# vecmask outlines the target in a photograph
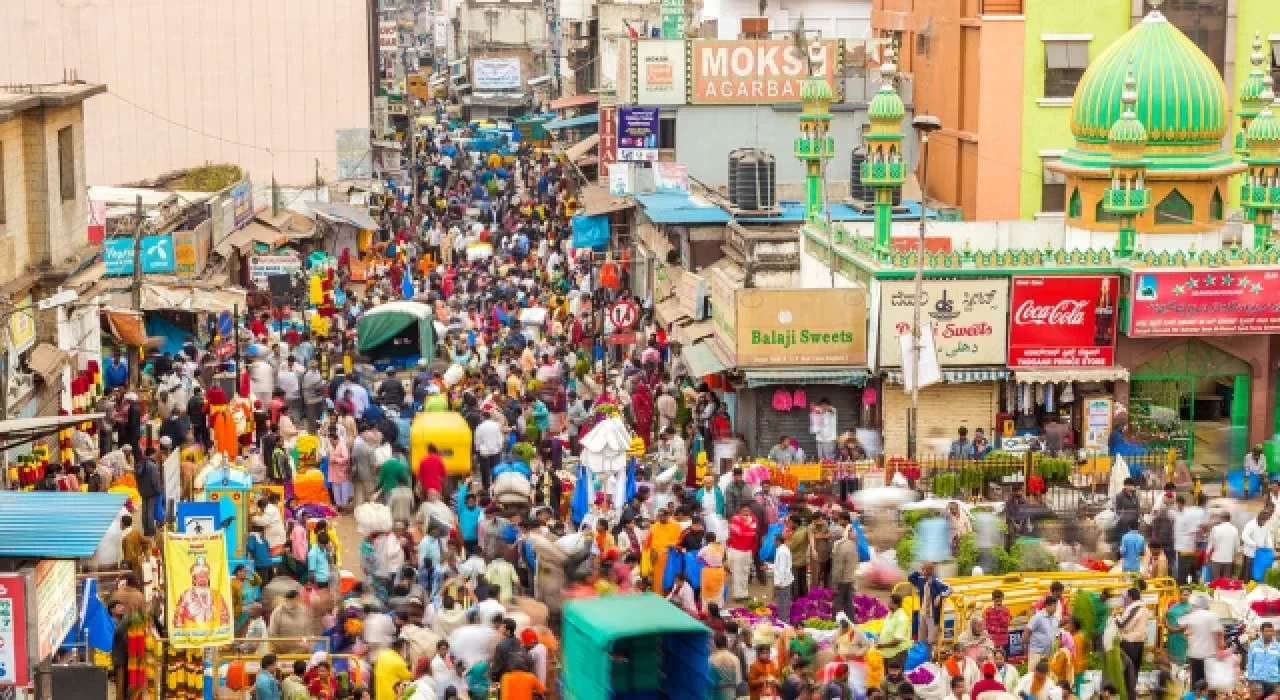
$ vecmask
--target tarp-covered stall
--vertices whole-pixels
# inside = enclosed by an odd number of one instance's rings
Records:
[[[375,366],[381,369],[389,366],[408,367],[415,365],[418,359],[425,359],[430,363],[434,358],[434,341],[433,314],[430,306],[424,303],[408,301],[396,301],[382,304],[366,311],[357,324],[358,350],[373,361]]]

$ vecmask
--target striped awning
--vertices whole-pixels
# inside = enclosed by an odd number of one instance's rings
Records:
[[[683,349],[683,356],[689,366],[691,376],[698,377],[719,373],[725,370],[726,366],[719,358],[707,342],[696,342]]]
[[[1011,372],[1006,368],[993,368],[979,368],[945,369],[941,371],[943,383],[974,383],[1007,379]],[[899,368],[886,371],[886,382],[899,385],[903,384],[902,372]]]
[[[853,386],[863,387],[870,376],[868,369],[862,368],[825,367],[799,367],[791,368],[743,369],[748,388],[756,388],[777,385],[798,385],[819,384]]]
[[[1129,370],[1123,367],[1104,367],[1100,368],[1064,368],[1042,369],[1013,369],[1014,380],[1021,383],[1101,382],[1106,381],[1127,381],[1129,377]]]

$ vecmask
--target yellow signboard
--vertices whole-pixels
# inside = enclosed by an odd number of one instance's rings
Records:
[[[867,295],[862,288],[842,289],[738,289],[736,296],[736,345],[737,367],[833,366],[864,366],[866,362],[866,337]]]
[[[164,548],[167,585],[166,593],[169,637],[174,648],[187,649],[221,646],[231,642],[234,634],[234,622],[231,604],[231,582],[223,530],[210,533],[166,534]]]

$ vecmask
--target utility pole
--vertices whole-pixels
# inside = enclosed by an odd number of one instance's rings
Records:
[[[915,459],[917,455],[918,420],[921,362],[921,312],[923,289],[925,256],[928,167],[928,147],[930,135],[941,128],[941,122],[936,116],[922,115],[914,118],[912,125],[919,135],[921,147],[921,190],[920,213],[917,242],[917,256],[914,283],[912,346],[911,403],[908,416],[908,459]]]
[[[142,275],[142,248],[143,214],[142,197],[138,194],[136,201],[132,235],[133,239],[133,259],[131,293],[131,305],[136,314],[141,315]],[[142,346],[130,346],[128,366],[129,376],[129,387],[136,390],[139,385]]]

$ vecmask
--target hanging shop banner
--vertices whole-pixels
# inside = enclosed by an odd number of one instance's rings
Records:
[[[181,650],[225,645],[232,640],[234,627],[231,606],[231,584],[223,530],[198,534],[166,534],[164,544],[168,631],[172,645]]]
[[[1007,279],[942,280],[924,280],[921,302],[921,318],[923,323],[933,323],[938,362],[942,366],[1005,365],[1006,360],[1009,283]],[[909,280],[880,281],[880,303],[878,329],[878,362],[881,367],[901,368],[902,360],[898,337],[912,332],[915,297],[914,281]]]
[[[1205,335],[1266,334],[1280,332],[1280,269],[1237,268],[1229,270],[1191,270],[1132,273],[1131,300],[1127,335],[1133,337]]]
[[[867,297],[865,290],[855,289],[745,289],[737,291],[736,347],[738,367],[756,367],[850,365],[865,366]]]
[[[655,107],[620,107],[618,110],[617,161],[654,162],[658,160],[659,116],[659,109]]]
[[[34,304],[31,295],[27,295],[16,303],[17,310],[12,312],[8,320],[9,348],[10,352],[20,355],[35,345],[36,338]]]
[[[27,631],[26,578],[22,573],[2,573],[0,577],[0,687],[25,687],[30,684]]]
[[[254,213],[253,198],[251,181],[248,177],[238,183],[231,189],[230,196],[234,203],[234,213],[235,227],[239,229],[244,227],[253,219]]]
[[[208,261],[211,247],[212,231],[212,221],[207,219],[193,230],[189,231],[175,231],[173,235],[176,273],[179,277],[188,278],[198,277],[204,269]]]
[[[289,254],[282,255],[259,255],[251,256],[249,260],[250,279],[261,289],[266,289],[268,277],[280,275],[293,275],[300,272],[302,268],[302,261],[297,255]]]
[[[1115,293],[1119,287],[1119,278],[1115,276],[1049,276],[1045,277],[1015,277],[1012,282],[1008,366],[1012,368],[1046,368],[1107,367],[1113,365],[1115,341]]]
[[[37,618],[37,643],[33,663],[40,663],[51,657],[70,631],[77,618],[76,563],[72,560],[42,560],[35,567],[34,578]]]
[[[162,235],[144,236],[142,240],[141,262],[143,273],[174,273],[176,269],[176,257],[172,235]],[[104,249],[105,276],[124,276],[133,274],[133,239],[127,236],[107,239]]]
[[[686,76],[686,41],[650,40],[631,41],[627,64],[629,72],[629,95],[637,105],[679,105],[687,103]]]
[[[522,85],[520,59],[516,57],[510,58],[498,58],[474,59],[471,73],[473,89],[478,90],[495,90],[520,88]]]
[[[608,166],[617,162],[618,133],[617,126],[618,109],[616,105],[600,105],[598,110],[599,116],[598,132],[600,137],[598,146],[600,173],[607,175],[608,171]]]
[[[709,40],[688,42],[690,54],[689,69],[692,75],[692,104],[764,104],[800,102],[800,84],[812,74],[828,82],[835,100],[842,101],[841,81],[836,77],[843,74],[843,42],[836,40],[810,42],[808,59],[792,40]]]

